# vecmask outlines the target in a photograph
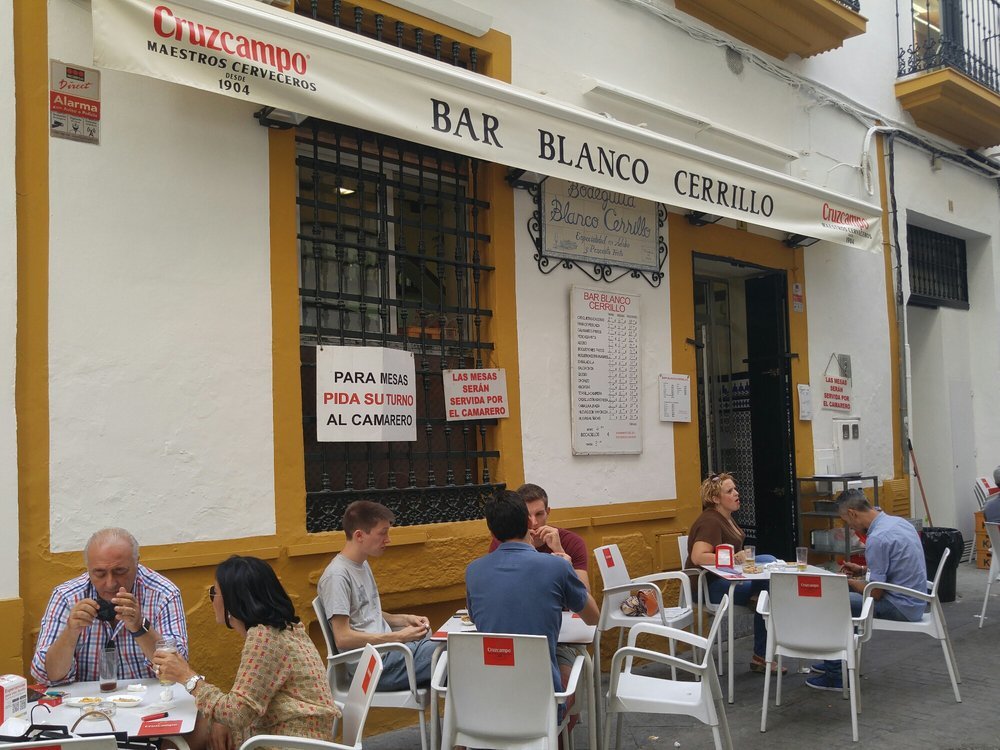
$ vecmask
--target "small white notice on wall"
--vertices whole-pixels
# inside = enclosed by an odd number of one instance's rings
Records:
[[[673,422],[691,422],[691,403],[690,376],[686,375],[666,374],[660,374],[658,380],[660,421]]]
[[[416,441],[415,370],[413,353],[389,348],[357,346],[324,346],[316,349],[316,392],[317,442],[357,442]]]
[[[504,418],[509,417],[505,368],[479,369],[447,370],[442,371],[447,421]]]
[[[799,421],[811,421],[813,417],[811,397],[811,386],[808,384],[797,384],[799,400]]]

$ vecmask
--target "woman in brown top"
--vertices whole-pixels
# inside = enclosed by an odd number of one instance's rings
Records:
[[[193,748],[207,742],[211,750],[239,748],[246,739],[258,734],[271,734],[331,740],[333,719],[340,714],[333,701],[323,662],[295,612],[292,603],[270,566],[259,558],[234,556],[219,565],[216,571],[216,581],[209,591],[217,622],[240,633],[245,639],[240,665],[231,691],[226,693],[197,674],[183,658],[176,654],[157,653],[153,659],[159,677],[185,685],[196,700],[199,718],[191,739]]]
[[[745,557],[743,546],[745,535],[731,516],[740,508],[740,498],[732,475],[724,472],[710,477],[703,482],[700,489],[703,511],[693,524],[689,533],[687,567],[715,564],[715,548],[721,544],[731,544],[735,551],[735,563],[742,563]],[[766,626],[762,617],[754,613],[754,643],[750,671],[761,673],[765,672]],[[754,607],[758,593],[767,588],[768,582],[764,580],[739,582],[733,588],[732,600],[734,604]],[[710,602],[718,603],[729,591],[731,581],[709,574],[708,593]],[[756,561],[761,563],[772,562],[776,559],[769,555],[756,555]]]

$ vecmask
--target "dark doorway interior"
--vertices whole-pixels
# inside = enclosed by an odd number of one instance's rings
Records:
[[[695,258],[695,317],[698,352],[698,398],[702,475],[723,471],[733,473],[739,487],[742,501],[736,520],[760,551],[788,559],[794,554],[795,540],[794,454],[786,282],[785,272],[700,256]]]

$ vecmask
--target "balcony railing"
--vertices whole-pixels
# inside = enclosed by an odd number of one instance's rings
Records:
[[[910,29],[901,29],[898,62],[899,77],[944,68],[954,69],[994,92],[1000,93],[1000,0],[897,0],[900,16],[910,18],[912,22]]]
[[[860,0],[837,0],[840,4],[855,12],[860,13]]]

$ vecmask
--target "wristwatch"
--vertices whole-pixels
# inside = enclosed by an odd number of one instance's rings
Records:
[[[141,627],[135,631],[131,631],[134,637],[142,637],[148,632],[151,627],[151,623],[148,618],[144,618],[142,622]]]
[[[195,675],[190,678],[184,683],[184,687],[187,692],[192,693],[196,686],[198,682],[205,679],[204,675]]]

